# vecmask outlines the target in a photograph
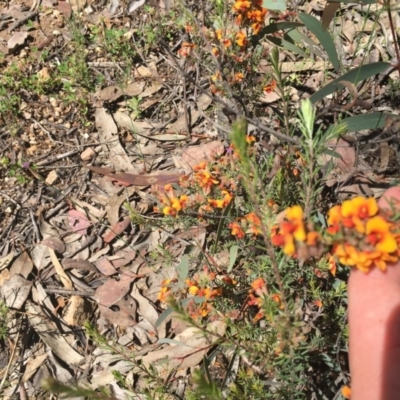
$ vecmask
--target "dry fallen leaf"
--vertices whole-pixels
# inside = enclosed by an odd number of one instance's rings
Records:
[[[16,309],[20,310],[23,306],[29,295],[31,291],[32,286],[32,282],[27,281],[23,276],[16,274],[12,276],[11,275],[10,279],[4,282],[0,289],[2,298],[3,298],[7,306],[7,307]]]
[[[26,305],[27,316],[32,327],[38,334],[41,338],[59,358],[67,364],[74,365],[80,365],[86,359],[69,345],[64,336],[60,334],[56,325],[52,323],[39,307],[28,301]]]
[[[107,230],[104,235],[103,238],[104,243],[109,243],[112,241],[123,232],[124,232],[127,227],[131,224],[131,219],[128,215],[128,217],[125,217],[122,221],[117,223]]]
[[[10,270],[10,275],[13,276],[11,275],[19,274],[25,278],[27,278],[32,271],[33,267],[33,263],[27,251],[24,251],[18,256],[12,264]]]
[[[135,278],[126,275],[122,275],[119,281],[114,279],[110,279],[97,289],[95,294],[95,298],[98,303],[99,304],[106,307],[109,307],[115,304],[125,296],[130,290],[131,285]]]
[[[204,356],[210,349],[216,338],[211,335],[205,336],[201,330],[190,327],[179,335],[183,338],[180,343],[174,346],[169,346],[163,349],[152,352],[142,358],[143,365],[147,367],[151,366],[157,369],[162,376],[168,376],[174,369],[181,370],[193,367],[201,362]],[[221,321],[212,321],[208,327],[208,331],[214,331],[220,335],[224,335],[226,328],[226,324]]]
[[[112,263],[105,257],[98,259],[95,263],[95,264],[97,268],[103,275],[107,276],[111,276],[117,273],[118,272],[114,267]]]
[[[87,229],[91,224],[86,215],[76,210],[73,209],[68,211],[68,221],[69,225],[73,231],[80,234],[81,235],[87,235]]]
[[[50,257],[52,261],[54,268],[65,288],[71,290],[73,289],[73,284],[71,280],[64,270],[55,253],[53,249],[50,248],[49,251]]]
[[[40,242],[41,244],[46,246],[56,251],[58,252],[56,253],[62,254],[65,252],[66,248],[65,244],[60,238],[56,237],[48,237],[46,238]]]
[[[216,140],[214,141],[197,146],[192,146],[187,148],[183,151],[182,158],[183,162],[191,167],[196,165],[205,160],[212,161],[224,154],[225,150],[223,143],[220,141]]]
[[[64,321],[69,325],[74,326],[78,326],[82,327],[85,321],[89,319],[92,309],[90,302],[82,297],[78,296],[71,296],[68,302],[67,306],[64,311],[63,316]]]

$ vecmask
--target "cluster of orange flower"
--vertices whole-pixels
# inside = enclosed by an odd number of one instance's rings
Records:
[[[267,10],[262,6],[263,0],[237,0],[234,5],[233,9],[236,15],[236,22],[239,26],[243,25],[248,26],[250,25],[254,34],[258,34],[260,30],[264,25],[267,12]],[[236,40],[237,44],[241,47],[246,45],[247,41],[245,33],[240,30],[237,35]]]
[[[206,299],[201,303],[197,304],[193,302],[188,303],[188,313],[194,319],[206,317],[213,309],[210,302],[217,297],[222,295],[223,288],[215,286],[214,282],[216,278],[216,273],[210,271],[208,267],[204,266],[202,272],[196,274],[190,279],[186,279],[185,283],[186,285],[185,291],[187,295],[194,297],[195,296]],[[161,288],[157,299],[164,303],[173,293],[172,288],[173,284],[177,282],[177,279],[169,279],[162,281]],[[233,285],[237,282],[225,275],[221,277],[225,284]]]
[[[181,180],[180,183],[179,191],[186,189],[198,187],[202,193],[190,194],[184,194],[176,195],[172,185],[168,184],[164,186],[164,190],[157,193],[162,207],[155,207],[155,211],[161,212],[166,215],[175,217],[182,211],[188,208],[196,212],[201,216],[205,213],[210,213],[217,209],[222,209],[228,206],[233,197],[230,191],[236,187],[234,181],[221,177],[217,179],[216,175],[220,174],[219,167],[216,165],[213,166],[213,171],[210,173],[209,166],[206,162],[202,162],[193,168],[194,173],[189,179]],[[221,159],[219,164],[222,165],[228,161],[225,159]],[[210,197],[211,193],[215,195],[215,198]]]
[[[400,258],[400,236],[399,227],[392,221],[389,214],[381,212],[378,216],[379,208],[375,198],[370,198],[356,197],[330,209],[328,213],[328,222],[329,226],[327,230],[334,240],[333,253],[342,264],[357,268],[367,273],[372,267],[376,267],[383,271],[386,269],[387,263],[394,263]]]
[[[331,253],[341,264],[357,268],[364,272],[368,272],[371,268],[376,267],[384,271],[388,263],[396,262],[400,257],[400,232],[398,226],[392,221],[389,214],[381,212],[375,199],[369,198],[357,197],[351,200],[344,201],[342,205],[337,205],[331,208],[328,213],[328,226],[326,234],[322,235],[314,230],[312,223],[304,223],[303,212],[300,206],[289,207],[286,211],[284,220],[272,229],[271,240],[274,245],[282,247],[284,254],[305,259],[311,256],[318,256],[329,247],[331,247]]]
[[[269,296],[271,300],[278,304],[279,308],[283,310],[283,306],[281,296],[277,293],[269,295],[266,282],[262,277],[256,279],[252,282],[248,297],[247,304],[250,306],[256,306],[259,310],[253,319],[254,322],[259,320],[265,317],[264,311],[262,309],[263,303],[266,297]]]
[[[246,233],[254,235],[258,235],[261,234],[261,222],[257,215],[253,211],[243,217],[235,220],[228,225],[231,230],[231,234],[239,239],[244,238]]]

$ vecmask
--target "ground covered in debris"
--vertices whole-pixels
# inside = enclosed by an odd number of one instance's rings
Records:
[[[398,10],[366,0],[357,4],[319,1],[157,1],[124,3],[117,0],[103,1],[11,0],[0,5],[0,319],[1,373],[0,390],[2,399],[75,398],[106,399],[341,399],[348,395],[350,380],[347,357],[347,269],[328,253],[310,253],[311,257],[293,257],[271,244],[270,235],[286,208],[300,203],[306,216],[324,228],[329,207],[356,196],[379,198],[385,189],[398,183],[400,174],[398,101],[399,76],[393,32],[399,23]],[[300,107],[304,99],[311,99],[312,111]]]

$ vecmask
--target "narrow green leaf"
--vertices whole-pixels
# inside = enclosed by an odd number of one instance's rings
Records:
[[[339,58],[332,38],[330,34],[324,29],[320,21],[319,21],[314,17],[310,15],[304,13],[300,13],[299,18],[304,24],[318,39],[328,55],[329,59],[336,71],[340,70]]]
[[[286,10],[287,6],[286,5],[286,1],[284,0],[263,0],[263,7],[269,10],[273,10],[282,11]]]
[[[290,37],[294,42],[300,44],[306,48],[310,52],[308,53],[314,54],[323,59],[325,55],[323,51],[317,43],[300,32],[296,29],[293,29],[288,31],[286,35]]]
[[[370,130],[376,129],[383,128],[385,124],[386,118],[390,116],[399,117],[394,114],[389,114],[382,112],[374,112],[372,113],[359,115],[343,119],[339,123],[346,125],[346,132],[350,132],[359,131],[367,129],[372,129]]]
[[[237,245],[233,245],[230,249],[230,262],[227,271],[229,273],[231,272],[236,261],[238,253],[239,248]]]
[[[325,149],[322,153],[322,154],[326,154],[331,156],[335,158],[341,159],[341,155],[338,153],[330,149]]]
[[[266,34],[270,34],[278,32],[282,30],[286,30],[293,29],[300,27],[304,26],[303,25],[302,23],[294,22],[273,22],[268,25],[260,30],[260,34],[264,35]]]
[[[309,58],[309,55],[301,49],[295,45],[288,41],[281,38],[279,38],[271,36],[266,36],[266,39],[273,43],[275,46],[282,47],[305,58]]]
[[[343,81],[347,81],[356,85],[360,82],[384,71],[391,67],[390,63],[382,62],[377,62],[375,63],[367,64],[349,71],[349,72],[334,80],[321,89],[315,93],[310,97],[311,102],[314,103],[318,101],[337,90],[346,87],[338,82]]]

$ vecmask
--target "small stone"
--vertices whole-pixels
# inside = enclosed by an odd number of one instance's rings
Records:
[[[86,148],[81,154],[81,159],[84,161],[88,161],[92,159],[96,154],[96,152],[91,148]]]
[[[56,98],[52,97],[50,97],[49,100],[50,104],[54,107],[56,108],[58,106],[58,102]]]
[[[58,176],[57,172],[54,170],[52,170],[47,176],[45,181],[46,181],[47,184],[51,185],[55,183],[59,177]]]

